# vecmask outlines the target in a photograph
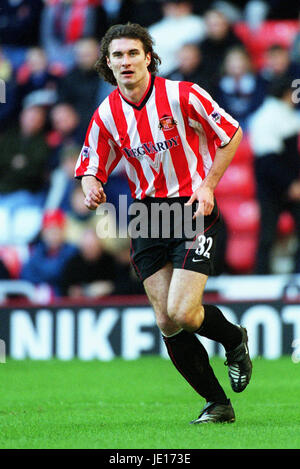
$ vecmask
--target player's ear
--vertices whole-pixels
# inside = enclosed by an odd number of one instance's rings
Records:
[[[150,65],[151,61],[151,52],[148,52],[146,55],[146,61],[147,67]]]
[[[112,68],[111,65],[111,63],[108,56],[106,56],[106,60],[107,64],[110,69]]]

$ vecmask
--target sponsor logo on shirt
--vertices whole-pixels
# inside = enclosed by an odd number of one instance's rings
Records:
[[[153,143],[154,142],[143,143],[139,146],[135,148],[128,148],[126,147],[122,149],[127,157],[134,157],[139,158],[147,155],[159,153],[170,149],[179,145],[178,140],[178,135],[167,140],[159,142]]]
[[[171,148],[179,146],[178,140],[180,136],[176,136],[169,139],[162,141],[154,143],[153,142],[141,143],[141,145],[135,148],[130,148],[124,147],[123,150],[124,154],[129,158],[133,157],[139,159],[144,159],[157,171],[159,170],[160,162],[160,158],[159,154],[166,151],[171,149]],[[150,155],[154,155],[154,158],[150,156]]]
[[[212,120],[217,123],[220,123],[221,119],[221,117],[220,113],[216,112],[218,111],[213,111],[211,114]]]
[[[89,158],[90,148],[88,146],[84,146],[81,152],[82,159],[83,161],[88,158]]]

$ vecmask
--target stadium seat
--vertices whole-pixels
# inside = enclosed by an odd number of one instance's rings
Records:
[[[290,47],[294,39],[296,34],[299,30],[299,24],[297,20],[270,20],[264,22],[259,28],[254,31],[250,29],[247,23],[243,22],[238,22],[235,26],[234,30],[238,37],[241,39],[251,56],[255,67],[259,69],[264,65],[264,55],[267,49],[274,44],[278,44],[286,47]]]
[[[248,164],[236,164],[229,166],[224,174],[217,187],[215,193],[218,198],[225,197],[241,196],[246,199],[254,198],[256,188],[252,166]]]
[[[232,161],[231,165],[240,164],[240,163],[249,164],[253,165],[253,152],[252,148],[250,144],[249,138],[250,137],[246,134],[245,133],[240,144]]]
[[[226,252],[226,263],[228,267],[233,273],[240,274],[248,274],[252,272],[255,264],[256,251],[257,247],[257,236],[252,234],[240,234],[238,235],[233,235],[229,236]]]
[[[31,207],[21,207],[16,210],[13,217],[11,221],[11,225],[13,236],[13,241],[17,244],[26,244],[32,242],[39,233],[41,228],[41,224],[43,213],[42,208],[33,206]]]
[[[10,218],[10,214],[9,210],[5,207],[0,206],[0,224],[1,228],[0,233],[0,245],[7,243],[11,239]]]
[[[228,229],[229,233],[234,234],[248,233],[253,235],[258,233],[259,228],[260,218],[258,202],[254,199],[242,200],[227,198],[229,199],[218,199],[218,204],[223,215]]]
[[[30,70],[27,64],[25,63],[24,63],[17,69],[16,74],[16,81],[18,85],[22,85],[27,82],[30,76]]]
[[[16,247],[12,246],[0,246],[0,258],[1,258],[9,273],[12,279],[16,279],[19,278],[20,270],[21,272],[22,262],[19,253]]]
[[[279,236],[288,236],[292,234],[295,230],[295,224],[294,220],[292,216],[289,212],[282,212],[279,218],[277,227],[277,231]]]

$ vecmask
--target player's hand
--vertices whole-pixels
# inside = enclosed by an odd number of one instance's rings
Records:
[[[214,207],[214,194],[213,190],[206,186],[200,186],[192,195],[188,201],[185,205],[189,206],[193,204],[193,202],[198,201],[198,206],[196,211],[193,216],[193,219],[201,215],[205,216],[210,215]]]
[[[92,187],[87,193],[85,198],[84,203],[88,209],[92,210],[96,210],[99,205],[106,202],[106,195],[104,191],[103,187]]]

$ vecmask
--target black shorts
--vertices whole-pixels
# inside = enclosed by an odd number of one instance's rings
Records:
[[[153,198],[147,197],[141,201],[136,199],[131,207],[134,213],[130,214],[129,230],[131,238],[131,261],[137,275],[143,281],[163,267],[170,261],[174,268],[190,270],[208,275],[214,275],[216,238],[221,226],[221,215],[215,200],[214,209],[210,215],[192,220],[192,214],[196,209],[198,203],[194,203],[187,215],[184,205],[190,197],[166,198]]]

